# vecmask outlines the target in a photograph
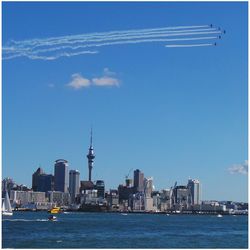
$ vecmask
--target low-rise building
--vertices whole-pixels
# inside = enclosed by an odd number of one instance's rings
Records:
[[[65,194],[65,192],[57,191],[49,191],[48,194],[49,202],[56,203],[57,206],[66,206],[70,205],[70,194],[66,192]]]

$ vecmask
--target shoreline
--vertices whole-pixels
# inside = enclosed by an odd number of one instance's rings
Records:
[[[148,214],[155,215],[159,214],[164,215],[181,215],[195,215],[199,216],[206,215],[219,215],[244,216],[248,216],[248,213],[230,213],[227,211],[181,211],[183,212],[175,211],[153,212],[141,211],[103,211],[83,210],[71,210],[69,209],[59,213],[69,212],[84,213],[114,213],[127,215],[128,214]],[[13,212],[47,212],[48,214],[50,213],[46,210],[38,209],[34,210],[30,209],[20,209],[16,210],[13,210]]]

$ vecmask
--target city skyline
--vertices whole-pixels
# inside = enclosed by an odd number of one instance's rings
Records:
[[[202,199],[232,200],[247,201],[247,39],[247,3],[92,3],[3,3],[3,49],[21,42],[21,47],[38,39],[51,39],[56,45],[61,37],[69,37],[75,43],[78,35],[96,33],[97,37],[102,33],[127,31],[131,35],[133,30],[140,30],[140,37],[144,28],[148,33],[160,28],[182,26],[201,26],[213,24],[226,30],[226,34],[217,42],[217,46],[205,46],[189,48],[167,47],[168,41],[107,45],[94,48],[90,47],[71,53],[63,51],[40,58],[35,58],[33,53],[28,56],[20,56],[20,48],[8,59],[3,57],[3,158],[2,177],[12,177],[16,182],[31,186],[31,175],[40,165],[47,174],[53,173],[53,164],[56,159],[66,159],[69,163],[69,169],[79,169],[81,180],[88,180],[88,167],[87,158],[89,143],[89,131],[93,125],[93,144],[96,157],[92,175],[92,180],[105,179],[105,189],[116,188],[123,182],[130,169],[142,169],[146,177],[153,176],[156,189],[170,188],[175,182],[186,183],[189,177],[200,180],[202,184]],[[207,44],[200,41],[196,44]],[[33,27],[29,25],[32,19]]]

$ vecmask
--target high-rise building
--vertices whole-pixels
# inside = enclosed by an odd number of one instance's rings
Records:
[[[137,168],[134,172],[134,184],[135,192],[144,192],[144,174],[138,169]]]
[[[144,188],[145,196],[147,197],[151,197],[151,195],[153,191],[153,178],[151,177],[149,178],[145,178],[144,181]]]
[[[39,179],[40,175],[44,174],[44,172],[40,166],[36,171],[36,172],[33,173],[32,178],[32,187],[33,191],[38,191]]]
[[[92,142],[92,127],[91,129],[90,144],[88,155],[87,154],[88,161],[89,177],[89,181],[93,181],[91,180],[92,176],[92,171],[94,159],[95,158]]]
[[[188,184],[187,186],[191,194],[191,204],[194,205],[200,204],[201,194],[201,185],[199,181],[199,180],[190,179],[188,180]]]
[[[178,186],[176,186],[173,191],[174,193],[174,205],[179,205],[180,208],[187,207],[189,202],[188,201],[189,191],[187,187],[188,186],[180,185]]]
[[[54,185],[54,189],[55,191],[68,192],[69,172],[68,174],[68,163],[67,161],[62,159],[59,159],[55,161],[54,174],[54,181],[55,181]]]
[[[54,189],[54,176],[50,174],[43,174],[39,176],[38,181],[38,186],[37,191],[42,192],[46,192],[55,190]]]
[[[95,188],[97,191],[97,197],[101,197],[104,198],[105,190],[105,185],[103,180],[97,180],[96,183]]]
[[[74,203],[76,197],[79,193],[80,187],[80,172],[77,170],[70,170],[69,175],[69,191],[71,198],[71,202]]]
[[[54,177],[53,175],[44,173],[40,166],[32,176],[32,187],[33,191],[44,192],[46,192],[54,190]]]

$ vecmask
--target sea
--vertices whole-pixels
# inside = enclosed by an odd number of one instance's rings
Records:
[[[69,212],[56,215],[57,221],[48,221],[49,214],[45,212],[14,212],[14,216],[2,217],[2,248],[43,248],[47,249],[52,248],[238,248],[248,248],[248,216],[240,216],[224,215],[222,218],[215,215],[173,215],[159,214],[107,213]]]

